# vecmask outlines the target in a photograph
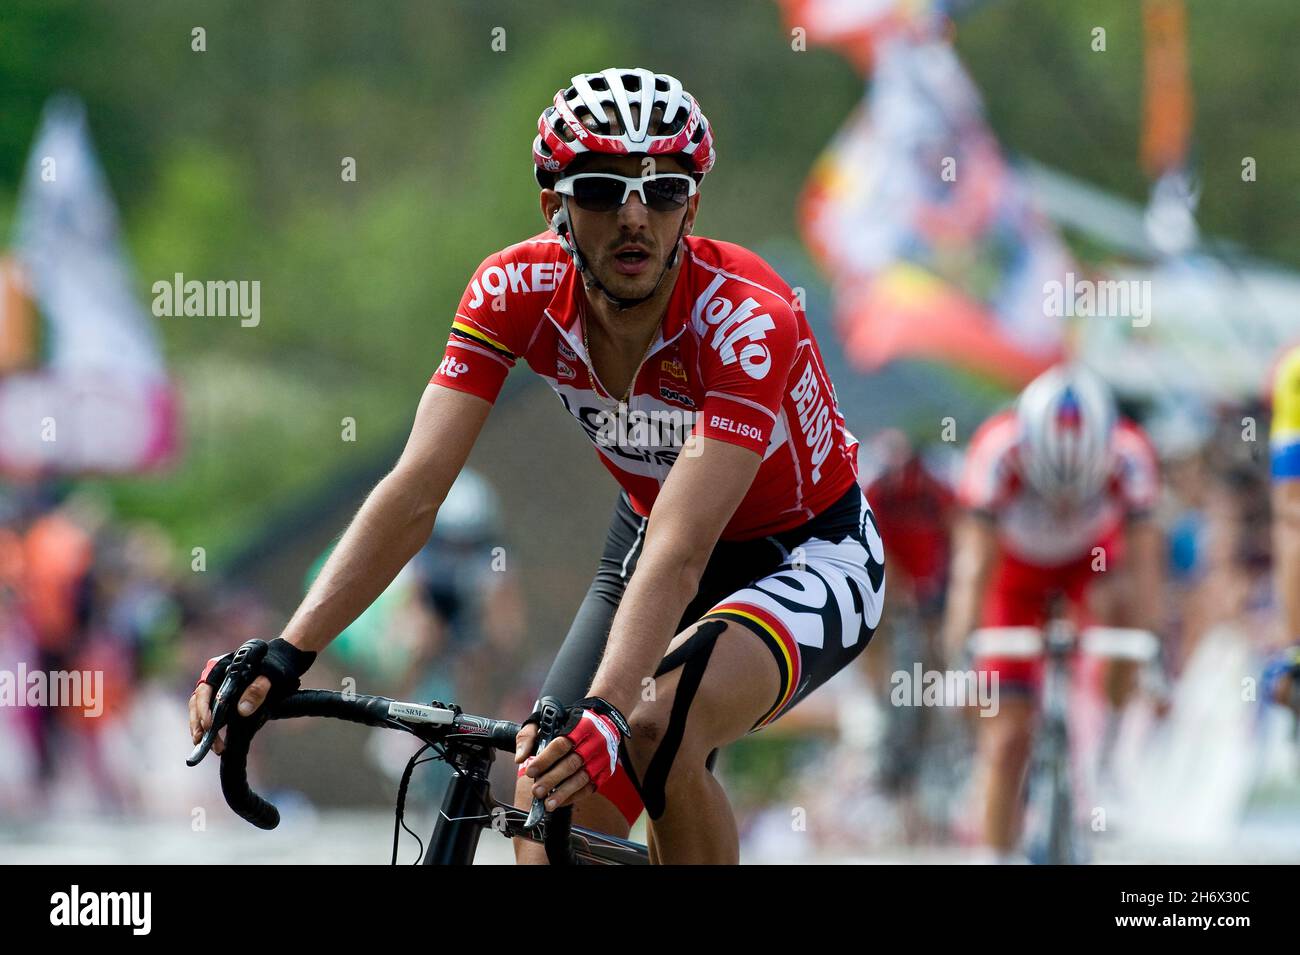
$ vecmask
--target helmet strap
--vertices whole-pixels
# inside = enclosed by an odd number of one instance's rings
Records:
[[[562,196],[562,213],[556,216],[559,221],[557,231],[560,236],[562,245],[572,258],[576,269],[582,274],[585,288],[589,290],[596,288],[620,311],[629,309],[644,303],[655,295],[668,271],[675,265],[680,250],[686,215],[684,211],[672,251],[652,289],[644,296],[633,298],[617,296],[610,292],[589,268],[586,257],[581,253],[567,208],[567,196]]]

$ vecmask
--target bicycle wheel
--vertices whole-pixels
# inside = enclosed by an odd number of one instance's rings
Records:
[[[1050,770],[1047,818],[1047,836],[1046,863],[1059,865],[1074,864],[1075,852],[1073,833],[1073,801],[1071,787],[1068,746],[1054,746],[1052,764]],[[1063,734],[1064,726],[1055,729]]]

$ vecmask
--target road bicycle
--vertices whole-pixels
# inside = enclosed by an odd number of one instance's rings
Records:
[[[943,708],[895,704],[886,693],[885,724],[881,748],[879,772],[881,791],[901,805],[907,840],[920,842],[948,836],[955,804],[969,770],[970,746],[967,728],[957,714]],[[891,612],[888,648],[892,673],[911,674],[938,666],[938,655],[927,638],[927,620],[912,604],[902,603]]]
[[[488,776],[497,750],[514,754],[519,723],[466,714],[455,704],[403,702],[384,697],[319,690],[299,690],[248,719],[231,714],[231,706],[251,677],[234,692],[224,693],[226,682],[218,692],[212,727],[187,761],[192,767],[202,760],[221,726],[227,730],[221,758],[220,779],[224,800],[237,815],[263,830],[276,829],[281,818],[275,806],[249,788],[246,763],[252,740],[265,721],[310,717],[332,718],[411,734],[425,744],[411,757],[398,787],[392,861],[396,865],[400,829],[404,828],[405,798],[415,766],[430,759],[444,759],[453,770],[426,852],[421,841],[422,863],[428,865],[472,864],[481,834],[489,829],[511,839],[519,838],[543,845],[550,864],[641,865],[650,862],[646,845],[571,825],[571,806],[546,813],[537,799],[528,813],[493,797]],[[556,736],[565,711],[558,700],[546,696],[539,703],[539,740],[543,743]],[[260,641],[249,641],[238,651],[229,671],[242,667],[247,675],[267,646]]]
[[[1086,847],[1081,839],[1074,808],[1073,759],[1069,713],[1069,693],[1073,661],[1078,653],[1110,660],[1150,664],[1158,656],[1159,638],[1143,628],[1089,627],[1079,632],[1069,619],[1054,616],[1045,628],[1029,627],[980,628],[972,633],[970,643],[973,656],[1024,659],[1046,658],[1041,701],[1042,717],[1027,779],[1026,800],[1042,807],[1040,832],[1027,838],[1030,860],[1050,864],[1079,864],[1087,861]]]

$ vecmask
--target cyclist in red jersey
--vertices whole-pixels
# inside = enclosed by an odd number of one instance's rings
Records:
[[[976,432],[968,450],[957,497],[965,512],[954,534],[951,583],[944,627],[950,658],[959,659],[964,642],[975,626],[1042,626],[1052,597],[1063,596],[1077,624],[1087,624],[1089,590],[1123,561],[1132,619],[1108,621],[1160,631],[1163,539],[1152,517],[1159,487],[1156,457],[1141,428],[1118,415],[1105,385],[1085,371],[1055,367],[1028,385],[1014,410],[997,413]],[[1012,853],[1018,838],[1021,785],[1032,747],[1036,695],[1042,675],[1042,660],[982,658],[975,663],[980,670],[997,673],[1000,697],[997,715],[979,719],[979,761],[984,783],[984,840],[998,853]],[[1132,664],[1114,663],[1105,681],[1111,706],[1118,709],[1130,694],[1136,675]]]
[[[936,815],[921,797],[922,773],[950,756],[940,748],[949,732],[930,708],[899,705],[894,693],[899,675],[938,669],[944,665],[941,629],[949,560],[951,526],[956,508],[954,489],[933,466],[935,462],[900,429],[888,428],[873,437],[869,454],[860,461],[865,493],[876,512],[883,537],[890,542],[887,567],[890,582],[885,626],[875,639],[880,645],[867,660],[872,681],[886,707],[876,778],[882,793],[895,800],[908,840],[924,839]]]
[[[894,571],[892,592],[897,592],[899,570],[903,575],[906,587],[922,616],[928,618],[941,608],[948,573],[950,525],[955,507],[955,495],[950,485],[928,468],[921,450],[913,446],[904,432],[890,428],[876,438],[886,457],[880,472],[864,483],[865,494],[874,504],[883,536],[890,541],[889,566]]]
[[[622,353],[598,330],[602,324],[560,239],[548,231],[493,254],[479,266],[458,307],[445,356],[432,381],[494,402],[510,368],[521,358],[549,384],[592,441],[603,464],[626,491],[637,514],[648,516],[680,452],[699,452],[701,437],[759,453],[756,473],[722,532],[724,539],[752,538],[797,527],[838,499],[855,480],[856,441],[847,433],[816,343],[788,285],[757,255],[731,243],[685,235],[680,242],[680,261],[669,273],[674,279],[656,325],[643,322],[654,336],[628,339],[632,348]],[[616,249],[635,246],[624,229],[604,244],[615,244],[610,263],[615,272],[623,266]],[[648,253],[641,252],[635,276],[651,282]],[[603,378],[594,369],[607,355],[612,361]],[[634,321],[616,310],[617,321]]]
[[[669,862],[737,862],[739,836],[727,800],[710,771],[716,749],[774,720],[859,654],[879,623],[884,587],[884,546],[855,474],[856,442],[846,429],[814,337],[792,289],[761,258],[735,244],[693,236],[701,181],[714,164],[713,133],[697,103],[675,78],[639,68],[576,75],[540,116],[532,154],[546,230],[488,256],[476,270],[456,311],[444,356],[423,397],[408,445],[393,472],[373,491],[286,629],[276,666],[295,675],[369,602],[430,535],[439,505],[466,459],[509,370],[520,358],[544,378],[587,434],[621,490],[597,574],[541,690],[569,705],[573,717],[565,732],[534,757],[536,725],[526,724],[519,738],[519,805],[544,796],[550,809],[575,802],[574,822],[624,837],[643,806],[651,818],[651,859]],[[201,734],[208,698],[201,687],[191,705],[191,733]],[[519,846],[520,861],[542,861],[536,846]],[[259,704],[271,683],[259,680],[248,692]]]

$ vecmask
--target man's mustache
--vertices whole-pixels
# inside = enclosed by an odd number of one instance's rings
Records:
[[[608,251],[611,255],[626,245],[637,245],[650,254],[654,254],[656,250],[654,243],[638,239],[630,238],[624,238],[612,244]]]

